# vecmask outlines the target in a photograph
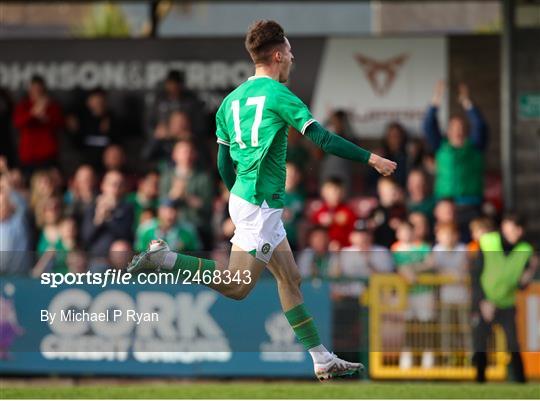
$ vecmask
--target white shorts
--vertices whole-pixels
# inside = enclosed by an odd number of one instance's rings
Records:
[[[229,214],[235,226],[235,232],[230,242],[248,252],[256,250],[256,258],[268,264],[274,250],[283,240],[287,236],[281,218],[284,209],[270,208],[265,201],[261,206],[255,205],[231,193],[229,200]]]

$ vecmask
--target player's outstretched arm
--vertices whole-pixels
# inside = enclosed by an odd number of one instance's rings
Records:
[[[364,149],[345,139],[327,130],[317,122],[312,122],[306,129],[304,134],[325,152],[350,160],[357,161],[363,163],[368,164],[381,174],[387,176],[393,173],[398,165],[395,162],[381,157]]]
[[[217,165],[219,173],[221,177],[229,191],[231,190],[235,182],[236,178],[236,174],[234,168],[234,163],[230,155],[230,147],[226,145],[219,144],[217,161]]]

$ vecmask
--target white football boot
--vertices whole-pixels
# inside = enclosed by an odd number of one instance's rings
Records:
[[[316,363],[314,366],[315,375],[321,382],[337,378],[342,378],[348,376],[350,376],[363,371],[365,367],[360,363],[355,363],[349,362],[339,358],[334,354],[332,353],[333,358],[325,363]]]
[[[144,270],[149,271],[155,271],[159,272],[163,266],[165,257],[170,252],[170,248],[164,240],[160,239],[151,242],[147,250],[137,255],[135,255],[130,263],[127,267],[127,272],[132,273],[140,272]]]

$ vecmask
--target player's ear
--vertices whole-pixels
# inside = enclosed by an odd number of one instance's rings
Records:
[[[276,50],[274,53],[274,60],[279,63],[281,63],[283,59],[283,55],[281,51],[280,50]]]

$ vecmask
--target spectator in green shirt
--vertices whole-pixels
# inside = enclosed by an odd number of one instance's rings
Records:
[[[33,276],[38,277],[42,272],[49,271],[64,274],[68,272],[68,254],[77,248],[77,225],[76,220],[72,217],[66,217],[58,221],[54,215],[59,212],[55,211],[57,201],[59,205],[59,199],[52,198],[46,207],[51,209],[45,212],[45,219],[51,219],[48,225],[47,220],[40,237],[38,245],[38,254],[40,258],[36,264],[32,272]]]
[[[159,172],[155,171],[150,171],[141,178],[138,184],[137,191],[129,193],[126,198],[127,203],[133,204],[134,214],[134,221],[135,227],[139,226],[142,223],[141,216],[145,210],[149,209],[156,210],[159,205],[159,178],[160,180]]]
[[[200,241],[195,228],[187,222],[180,222],[178,217],[178,212],[173,201],[167,199],[162,202],[158,210],[158,217],[142,224],[138,227],[136,232],[135,251],[140,252],[145,250],[149,245],[151,241],[160,238],[166,241],[173,252],[180,252],[199,251],[201,247]]]
[[[407,190],[408,194],[407,203],[407,209],[409,213],[418,212],[423,213],[431,222],[433,218],[433,210],[435,206],[435,198],[431,195],[426,175],[421,169],[414,169],[409,174],[407,181]]]
[[[329,243],[330,242],[328,232],[326,228],[322,226],[314,226],[310,231],[308,237],[308,247],[301,252],[298,257],[298,267],[302,277],[311,279],[320,278],[328,278],[328,273],[330,260]]]

